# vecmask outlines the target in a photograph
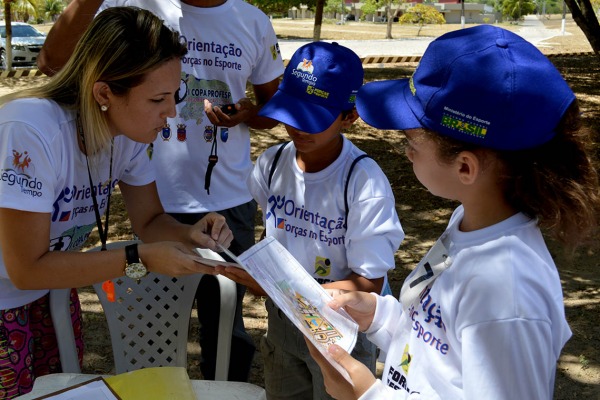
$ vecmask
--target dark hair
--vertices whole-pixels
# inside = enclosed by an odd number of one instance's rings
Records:
[[[462,151],[470,151],[483,158],[487,152],[493,153],[502,164],[504,172],[500,177],[507,200],[514,208],[532,217],[538,218],[540,227],[545,229],[557,240],[574,248],[588,238],[597,226],[597,216],[600,209],[600,194],[597,169],[591,158],[591,133],[588,128],[582,127],[578,102],[574,101],[564,115],[555,130],[556,134],[550,141],[538,147],[517,151],[502,151],[487,149],[455,140],[430,131],[426,133],[438,144],[438,154],[444,162],[450,162]]]

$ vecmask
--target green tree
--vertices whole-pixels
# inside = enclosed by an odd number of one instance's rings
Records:
[[[361,8],[362,15],[373,14],[378,10],[380,6],[378,0],[366,0],[363,4]]]
[[[539,15],[545,16],[549,14],[558,14],[562,13],[562,7],[563,1],[553,0],[536,0],[536,6],[537,10],[536,10]]]
[[[323,11],[328,13],[332,13],[334,14],[334,18],[337,19],[338,18],[338,14],[342,14],[343,2],[345,0],[326,0],[325,2]]]
[[[297,7],[299,8],[301,4],[307,5],[309,9],[313,9],[315,7],[317,0],[247,0],[247,2],[254,5],[268,15],[271,14],[282,14],[287,15],[288,10],[293,7]]]
[[[11,0],[11,8],[13,19],[17,20],[28,21],[31,16],[38,17],[38,5],[36,0]]]
[[[402,24],[418,24],[419,28],[417,34],[419,37],[420,32],[425,24],[441,24],[445,23],[445,18],[444,20],[443,14],[438,11],[432,6],[425,5],[421,4],[416,4],[415,6],[411,7],[400,17],[399,22]]]
[[[536,7],[532,0],[504,0],[502,10],[503,15],[506,16],[515,21],[521,20],[525,15],[532,14]]]
[[[43,7],[43,10],[45,18],[54,22],[60,14],[61,14],[65,7],[65,3],[61,0],[45,0]]]
[[[405,0],[366,0],[361,9],[363,15],[368,14],[374,14],[378,10],[383,7],[385,10],[385,15],[387,23],[386,35],[385,39],[392,39],[392,25],[399,12],[399,7]]]

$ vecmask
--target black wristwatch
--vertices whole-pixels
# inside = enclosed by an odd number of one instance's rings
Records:
[[[138,244],[136,243],[134,244],[128,245],[125,247],[126,261],[124,272],[127,277],[134,279],[139,283],[140,279],[147,275],[148,271],[147,269],[141,261],[138,254]]]

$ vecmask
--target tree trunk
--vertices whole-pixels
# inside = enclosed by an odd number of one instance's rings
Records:
[[[600,57],[600,25],[597,18],[590,0],[565,0],[565,2],[571,11],[573,18],[588,40],[594,52]]]
[[[5,25],[6,31],[5,51],[5,55],[6,69],[8,70],[12,69],[12,44],[11,46],[12,38],[11,13],[11,4],[12,0],[4,0]]]
[[[392,5],[388,4],[385,9],[386,9],[387,24],[386,31],[386,39],[392,39],[392,30],[393,16],[391,10],[391,6]]]
[[[313,41],[318,42],[316,41],[320,41],[321,30],[322,24],[324,4],[325,4],[325,0],[317,0],[317,2],[315,8],[315,15],[313,35]]]

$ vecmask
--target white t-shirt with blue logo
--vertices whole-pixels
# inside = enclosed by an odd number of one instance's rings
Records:
[[[256,7],[241,0],[227,0],[224,4],[214,7],[195,7],[176,0],[110,0],[104,2],[102,7],[113,6],[136,6],[151,11],[165,21],[166,25],[180,33],[188,48],[188,54],[183,58],[180,92],[184,99],[177,107],[177,117],[168,119],[168,127],[164,129],[155,142],[152,162],[155,166],[159,195],[164,208],[168,213],[199,213],[229,209],[252,200],[245,183],[252,168],[250,153],[250,134],[248,126],[243,123],[231,128],[217,127],[216,131],[204,112],[204,98],[216,105],[234,103],[246,96],[247,83],[258,85],[270,82],[282,75],[284,69],[275,33],[268,17]],[[205,174],[215,135],[218,160],[212,171],[209,195],[205,189]]]
[[[386,276],[388,271],[395,267],[394,254],[405,236],[396,212],[393,192],[386,176],[374,160],[367,158],[360,160],[355,166],[351,176],[348,192],[349,215],[348,228],[344,228],[345,218],[344,189],[350,166],[355,158],[364,153],[344,137],[343,149],[340,155],[331,165],[316,173],[306,173],[299,168],[295,158],[296,150],[292,142],[287,145],[281,154],[269,189],[268,178],[274,156],[279,146],[270,147],[258,158],[248,183],[251,192],[262,209],[267,236],[274,236],[320,284],[346,279],[350,273],[354,272],[368,279],[374,279]]]
[[[464,214],[461,205],[453,214],[448,228],[441,239],[451,263],[434,281],[429,283],[406,305],[391,296],[379,297],[372,326],[367,331],[367,337],[387,354],[382,377],[362,396],[360,400],[407,399],[552,399],[556,364],[563,347],[571,335],[565,316],[560,278],[536,222],[522,214],[517,214],[495,225],[472,232],[460,232],[458,226]],[[407,277],[404,288],[424,275],[416,269]],[[424,261],[438,262],[428,255]]]
[[[90,233],[96,226],[96,221],[85,155],[79,150],[76,129],[76,114],[61,107],[53,101],[37,99],[22,99],[12,101],[0,108],[0,207],[47,214],[51,221],[49,243],[50,251],[66,251],[79,249],[86,241]],[[147,145],[134,142],[122,135],[114,138],[114,147],[111,188],[121,180],[131,185],[144,185],[154,181],[154,172],[150,165],[147,153]],[[43,296],[49,290],[19,290],[9,281],[4,263],[0,256],[0,309],[14,308],[27,304]],[[90,158],[92,178],[101,215],[105,214],[109,184],[110,145],[95,162]]]

